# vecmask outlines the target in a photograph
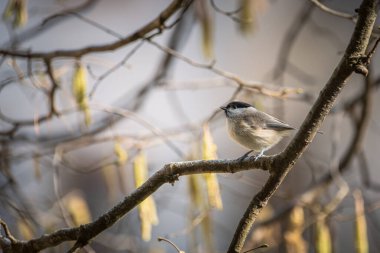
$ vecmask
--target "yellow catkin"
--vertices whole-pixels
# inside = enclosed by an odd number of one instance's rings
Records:
[[[243,34],[247,34],[251,32],[254,24],[252,23],[253,18],[252,7],[252,0],[241,0],[241,7],[240,16],[241,22],[239,22],[239,26],[240,30]]]
[[[157,225],[159,221],[158,218],[155,203],[153,197],[149,195],[144,201],[139,204],[138,209],[140,221],[142,239],[145,241],[150,241],[151,235],[152,225]],[[146,157],[141,151],[134,159],[134,172],[135,182],[136,188],[141,186],[147,179],[148,175],[148,169]]]
[[[77,103],[82,110],[84,108],[83,107],[86,102],[87,79],[87,76],[86,71],[84,67],[81,63],[77,62],[75,65],[73,77],[72,86],[74,96]]]
[[[8,2],[5,9],[4,8],[3,16],[3,20],[7,20],[11,18],[12,17],[14,12],[15,6],[14,4],[15,0],[8,0]]]
[[[75,65],[73,77],[72,82],[72,90],[75,100],[79,107],[79,109],[83,111],[86,126],[89,126],[91,123],[91,115],[88,104],[87,89],[87,72],[84,66],[79,62],[78,61]]]
[[[355,202],[355,243],[356,253],[368,253],[369,251],[368,239],[367,232],[367,226],[366,222],[365,213],[364,202],[360,190],[355,190],[353,194]]]
[[[190,203],[196,207],[201,207],[203,203],[202,193],[201,186],[199,180],[199,175],[190,175],[187,177],[188,181],[188,185],[191,201]]]
[[[297,253],[306,253],[307,251],[307,244],[302,235],[305,221],[303,208],[299,206],[295,206],[291,212],[289,216],[289,220],[288,227],[284,234],[284,236],[285,246],[288,252]]]
[[[69,195],[66,201],[66,207],[68,212],[72,218],[73,223],[76,227],[77,226],[91,222],[91,214],[86,201],[85,200],[81,195],[77,194],[73,194]]]
[[[107,187],[108,197],[109,200],[113,201],[116,199],[117,195],[117,177],[118,177],[115,165],[114,164],[110,164],[112,165],[109,165],[102,167],[101,171]]]
[[[239,30],[241,31],[243,35],[247,35],[255,31],[256,26],[257,28],[258,18],[259,14],[265,11],[268,1],[266,0],[240,0],[241,11],[239,12],[240,14]]]
[[[33,239],[34,235],[34,233],[32,229],[28,223],[23,219],[21,219],[17,221],[17,227],[19,232],[23,239],[28,240],[29,240]]]
[[[41,172],[40,157],[39,155],[35,155],[34,157],[33,155],[33,159],[34,175],[36,180],[40,181],[41,179]]]
[[[213,35],[214,31],[213,26],[213,22],[210,9],[209,3],[206,1],[196,1],[195,5],[196,7],[196,13],[198,20],[200,24],[201,37],[201,41],[202,51],[205,58],[209,59],[213,58],[213,49],[214,43],[213,39],[214,39]]]
[[[84,115],[84,119],[85,123],[86,126],[90,126],[90,125],[92,121],[91,115],[88,105],[83,111]]]
[[[204,56],[208,59],[211,59],[213,56],[213,28],[211,20],[209,17],[207,17],[201,21],[202,23],[202,47]]]
[[[212,173],[207,173],[203,175],[205,180],[206,184],[209,202],[210,206],[217,209],[222,209],[223,207],[220,191],[218,180],[216,174]],[[217,147],[214,142],[209,129],[208,125],[203,126],[202,150],[202,158],[205,160],[210,160],[217,159]]]
[[[16,1],[18,2],[15,15],[16,15],[14,21],[14,26],[19,27],[23,26],[27,23],[28,19],[27,1],[28,0],[20,0]]]
[[[325,220],[318,220],[316,224],[316,242],[315,240],[316,246],[316,253],[331,253],[332,251],[332,244],[330,230],[328,226],[326,225]]]
[[[19,27],[23,26],[27,23],[28,19],[28,17],[27,0],[9,0],[5,9],[4,10],[3,15],[3,19],[6,20],[10,20],[13,22],[13,26],[15,27]]]
[[[115,141],[114,146],[114,151],[117,158],[117,162],[118,166],[124,166],[126,164],[128,157],[128,155],[126,151],[121,144],[120,141]]]

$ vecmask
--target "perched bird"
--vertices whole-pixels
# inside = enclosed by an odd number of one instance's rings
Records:
[[[228,131],[231,138],[239,144],[251,150],[238,159],[244,160],[252,151],[259,152],[255,159],[263,156],[264,152],[276,145],[282,138],[290,134],[290,132],[296,128],[294,128],[270,115],[258,110],[251,105],[240,101],[229,102],[228,106],[220,107],[226,114]]]

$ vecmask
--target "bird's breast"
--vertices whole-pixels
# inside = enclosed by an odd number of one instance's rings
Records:
[[[246,148],[256,151],[260,151],[264,149],[267,149],[279,142],[283,137],[285,133],[280,133],[270,129],[264,129],[260,127],[254,127],[249,125],[243,121],[240,121],[237,123],[231,120],[228,120],[228,131],[232,139],[238,143]]]

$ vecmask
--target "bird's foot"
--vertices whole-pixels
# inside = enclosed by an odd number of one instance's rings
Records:
[[[264,156],[264,151],[266,150],[262,150],[260,153],[255,156],[255,161],[257,161],[260,157]]]

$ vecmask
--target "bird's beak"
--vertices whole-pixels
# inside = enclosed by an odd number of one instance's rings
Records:
[[[222,109],[220,110],[226,111],[227,109],[228,108],[223,106],[219,108]]]

